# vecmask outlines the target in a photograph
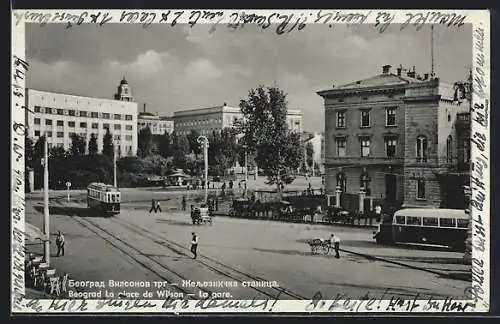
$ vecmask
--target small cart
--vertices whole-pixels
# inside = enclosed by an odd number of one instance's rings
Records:
[[[207,224],[208,222],[211,226],[213,222],[212,217],[209,212],[209,208],[205,207],[193,207],[191,211],[191,216],[193,225]]]

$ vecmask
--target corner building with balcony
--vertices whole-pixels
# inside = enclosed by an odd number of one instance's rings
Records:
[[[458,165],[458,155],[462,154],[462,160],[467,160],[468,141],[461,139],[466,135],[457,136],[456,118],[469,112],[470,105],[457,103],[454,88],[442,83],[438,78],[429,78],[428,73],[422,77],[416,74],[414,69],[409,71],[398,68],[396,73],[391,73],[391,66],[387,65],[382,67],[382,73],[373,77],[317,92],[325,101],[325,188],[331,204],[351,210],[365,212],[373,208],[375,203],[379,203],[386,207],[443,207],[443,191],[440,184],[440,174],[447,174]]]

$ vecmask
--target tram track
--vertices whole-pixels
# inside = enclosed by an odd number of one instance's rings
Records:
[[[57,204],[66,209],[67,213],[75,222],[95,234],[125,255],[140,265],[147,270],[153,273],[163,280],[168,282],[170,287],[168,288],[176,290],[186,296],[191,296],[192,299],[199,299],[197,294],[176,284],[172,284],[171,276],[173,276],[181,280],[188,280],[180,274],[167,267],[160,262],[151,257],[145,255],[139,250],[113,233],[90,221],[85,219],[74,212],[70,212],[59,200],[54,200]],[[210,295],[212,291],[205,289],[198,288],[198,289]],[[170,276],[165,275],[162,271],[168,273]],[[160,268],[160,271],[154,268]],[[155,266],[151,266],[152,262]]]
[[[207,256],[202,255],[197,258],[197,262],[201,264],[216,273],[241,283],[250,281],[257,282],[271,282],[270,280],[257,276],[251,274],[238,269]],[[175,242],[144,228],[132,223],[119,218],[114,218],[113,221],[128,229],[129,230],[146,237],[149,236],[152,241],[165,247],[176,253],[181,253],[186,256],[189,256],[190,251],[185,247]],[[294,298],[294,299],[305,300],[309,299],[288,289],[280,287],[247,287],[276,300],[281,296],[288,296]],[[143,234],[145,233],[149,234],[147,236]]]

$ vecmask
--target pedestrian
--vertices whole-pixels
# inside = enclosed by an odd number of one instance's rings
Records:
[[[333,234],[331,234],[330,242],[333,242],[335,253],[335,258],[340,258],[339,251],[340,240],[338,236],[336,236]]]
[[[182,210],[185,211],[186,209],[186,198],[184,195],[182,198]]]
[[[195,232],[192,232],[191,248],[191,252],[193,255],[193,259],[196,259],[197,257],[197,251],[198,241],[199,243],[198,237]]]
[[[155,213],[159,211],[162,212],[160,204],[160,203],[159,199],[157,202],[156,200],[156,204]]]
[[[233,182],[231,179],[229,182],[229,189],[232,189],[233,187]]]
[[[379,203],[375,207],[375,218],[376,222],[380,222],[381,220],[382,208]]]
[[[151,205],[151,209],[150,207],[149,213],[151,213],[153,211],[157,212],[156,211],[156,203],[155,199],[152,199]]]
[[[64,256],[65,249],[64,251],[65,243],[65,239],[63,233],[60,231],[59,230],[56,238],[57,252],[57,257],[61,256],[60,255]]]

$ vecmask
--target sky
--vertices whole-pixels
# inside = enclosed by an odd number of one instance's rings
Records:
[[[265,30],[249,25],[237,30],[220,26],[211,34],[209,25],[178,25],[174,27],[155,25],[144,28],[139,24],[82,25],[68,28],[63,24],[28,24],[26,30],[26,55],[30,65],[26,87],[43,90],[112,99],[122,78],[126,77],[141,112],[145,102],[147,111],[169,116],[175,111],[216,106],[226,103],[230,106],[238,106],[240,100],[246,98],[249,90],[261,84],[267,86],[277,85],[287,94],[288,108],[302,110],[304,131],[324,131],[324,103],[317,91],[331,88],[332,84],[339,85],[367,78],[381,73],[383,65],[390,64],[394,70],[401,64],[406,68],[416,67],[416,71],[422,75],[431,71],[431,37],[429,26],[417,31],[409,25],[402,31],[395,24],[381,34],[371,25],[352,27],[337,25],[330,28],[326,25],[309,25],[300,31],[277,35],[272,27]],[[472,64],[472,27],[465,25],[460,28],[435,26],[434,31],[435,72],[441,79],[451,82],[465,79],[467,68]]]

